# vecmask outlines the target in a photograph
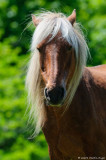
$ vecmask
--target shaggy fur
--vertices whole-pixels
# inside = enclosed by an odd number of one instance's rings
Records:
[[[40,14],[37,18],[41,21],[34,32],[32,40],[31,49],[32,52],[26,79],[26,84],[28,91],[29,104],[31,102],[30,117],[33,117],[34,123],[35,124],[36,122],[36,126],[35,133],[38,134],[40,130],[40,128],[42,128],[45,121],[45,117],[46,113],[45,114],[44,97],[44,93],[43,91],[44,89],[41,83],[40,66],[39,57],[39,53],[37,49],[37,45],[45,39],[50,35],[52,35],[50,39],[48,40],[50,41],[56,36],[58,32],[62,32],[62,38],[64,38],[68,43],[72,45],[75,50],[75,54],[76,64],[75,71],[73,75],[70,80],[69,88],[68,88],[66,97],[64,103],[67,109],[71,103],[72,100],[79,83],[84,67],[86,64],[87,54],[89,51],[88,47],[85,40],[82,32],[78,24],[76,23],[72,26],[70,22],[69,22],[64,14],[60,13],[45,12],[47,13],[45,13]]]

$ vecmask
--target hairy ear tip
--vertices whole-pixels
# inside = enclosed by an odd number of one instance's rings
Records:
[[[74,9],[72,13],[73,14],[77,15],[76,14],[76,9]]]
[[[34,14],[31,14],[32,20],[34,25],[37,26],[39,23],[40,22],[39,19],[38,20]]]
[[[35,17],[35,15],[33,14],[31,14],[32,19],[36,18]]]
[[[73,25],[75,23],[76,19],[76,9],[74,9],[72,13],[68,18],[68,19],[71,23]]]

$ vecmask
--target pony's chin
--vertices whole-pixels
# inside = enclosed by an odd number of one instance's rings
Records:
[[[50,104],[47,106],[56,107],[61,107],[63,105],[59,104]]]
[[[61,107],[63,103],[62,102],[57,104],[54,104],[49,101],[46,99],[45,98],[45,103],[47,106],[56,107]]]

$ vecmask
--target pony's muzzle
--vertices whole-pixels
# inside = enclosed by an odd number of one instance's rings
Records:
[[[47,101],[49,104],[50,105],[57,105],[61,104],[62,101],[64,97],[65,93],[65,89],[64,88],[59,86],[60,87],[56,87],[52,89],[46,88],[44,90],[45,97]]]

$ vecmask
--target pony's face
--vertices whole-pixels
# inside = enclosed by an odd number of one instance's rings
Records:
[[[39,50],[40,58],[40,66],[42,78],[44,82],[45,86],[44,93],[46,100],[47,104],[50,105],[61,105],[64,100],[66,93],[67,88],[69,83],[68,82],[70,76],[74,76],[73,75],[75,68],[75,64],[74,49],[73,49],[71,44],[69,44],[63,37],[62,39],[62,34],[61,32],[57,32],[59,33],[51,40],[50,41],[51,35],[44,40],[38,44],[37,49]],[[73,25],[76,19],[76,11],[74,10],[71,15],[66,19]],[[38,19],[33,15],[32,16],[32,20],[35,26],[37,26],[41,21],[42,20]]]
[[[74,72],[75,66],[74,50],[70,44],[64,39],[63,40],[62,36],[60,32],[54,39],[47,43],[47,39],[40,43],[37,47],[38,51],[39,49],[40,59],[40,65],[42,78],[44,82],[45,86],[44,92],[46,100],[48,105],[58,105],[62,104],[63,101],[66,94],[66,90],[68,83],[68,77],[72,76]]]

